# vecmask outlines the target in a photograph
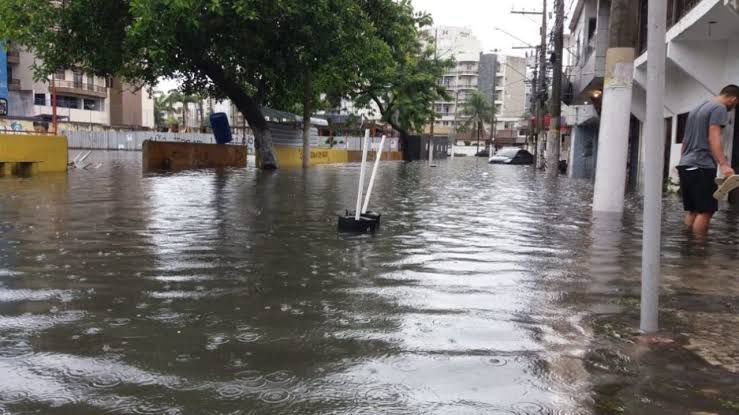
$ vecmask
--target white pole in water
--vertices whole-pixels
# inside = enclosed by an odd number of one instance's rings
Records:
[[[370,139],[370,130],[366,128],[364,137],[363,146],[362,161],[360,167],[360,175],[357,198],[355,214],[355,220],[360,221],[362,201],[363,189],[365,174],[365,168],[367,157],[368,150],[368,146]]]
[[[376,152],[375,161],[371,175],[368,187],[363,206],[361,212],[363,214],[367,212],[368,207],[376,176],[376,175],[380,162],[384,144],[386,137],[384,134],[381,139],[379,147]]]
[[[433,155],[434,137],[432,136],[430,136],[429,141],[429,147],[428,156],[429,164],[432,164],[433,162]]]
[[[664,127],[665,73],[666,49],[665,41],[666,21],[666,1],[650,1],[648,5],[648,41],[647,86],[645,135],[645,187],[644,196],[641,305],[641,317],[640,328],[643,333],[650,334],[658,332],[658,319],[659,297],[662,205],[662,191],[664,156]]]

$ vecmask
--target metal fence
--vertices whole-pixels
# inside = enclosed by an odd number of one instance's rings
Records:
[[[94,131],[90,132],[78,131],[63,131],[62,134],[67,137],[69,148],[76,149],[124,150],[129,151],[141,151],[144,140],[169,141],[194,142],[199,143],[216,143],[212,134],[188,133],[163,133],[147,131],[130,131],[126,132],[108,131]],[[240,140],[237,144],[242,144]]]
[[[144,140],[204,143],[216,143],[213,134],[193,133],[166,133],[147,131],[64,131],[62,132],[68,139],[69,148],[74,149],[118,150],[127,151],[141,151]],[[302,147],[302,131],[295,129],[290,130],[272,127],[273,141],[275,145]],[[363,137],[333,137],[333,148],[352,150],[361,150]],[[254,152],[254,135],[235,135],[232,145],[246,145],[250,154]],[[315,130],[311,135],[310,146],[316,148],[327,148],[331,147],[330,137],[318,136]],[[398,151],[398,138],[386,138],[383,151]],[[376,150],[380,140],[379,138],[374,138],[369,149]]]

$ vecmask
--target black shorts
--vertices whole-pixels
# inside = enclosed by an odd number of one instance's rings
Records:
[[[709,169],[701,168],[693,170],[689,170],[685,167],[678,167],[680,180],[682,197],[685,210],[689,212],[706,213],[713,213],[718,211],[718,202],[713,196],[718,187],[715,181],[717,174],[717,169]]]

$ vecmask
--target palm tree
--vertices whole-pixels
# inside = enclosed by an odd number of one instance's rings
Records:
[[[194,103],[203,102],[200,100],[198,95],[185,94],[177,90],[171,90],[169,94],[169,98],[173,106],[176,103],[182,103],[180,110],[182,114],[182,118],[183,130],[187,130],[188,127],[187,122],[187,114],[189,110],[189,104]]]
[[[474,91],[467,99],[463,105],[462,114],[467,118],[462,125],[466,128],[471,126],[477,130],[477,150],[479,153],[480,138],[484,129],[484,122],[492,122],[495,115],[495,108],[490,102],[487,97],[478,91]]]
[[[173,112],[175,112],[172,101],[169,95],[167,95],[161,92],[157,92],[154,97],[154,106],[155,124],[157,128],[163,128],[167,126],[168,120]]]

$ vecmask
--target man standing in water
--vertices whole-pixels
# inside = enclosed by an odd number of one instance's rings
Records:
[[[718,209],[718,201],[712,196],[718,187],[716,183],[717,171],[717,164],[722,177],[729,177],[735,174],[724,153],[722,142],[722,128],[728,123],[729,113],[739,102],[739,86],[729,85],[722,89],[720,95],[707,100],[690,112],[687,122],[682,150],[682,156],[678,167],[680,178],[683,201],[685,209],[688,213],[684,222],[696,233],[703,234],[707,232],[712,217]]]

